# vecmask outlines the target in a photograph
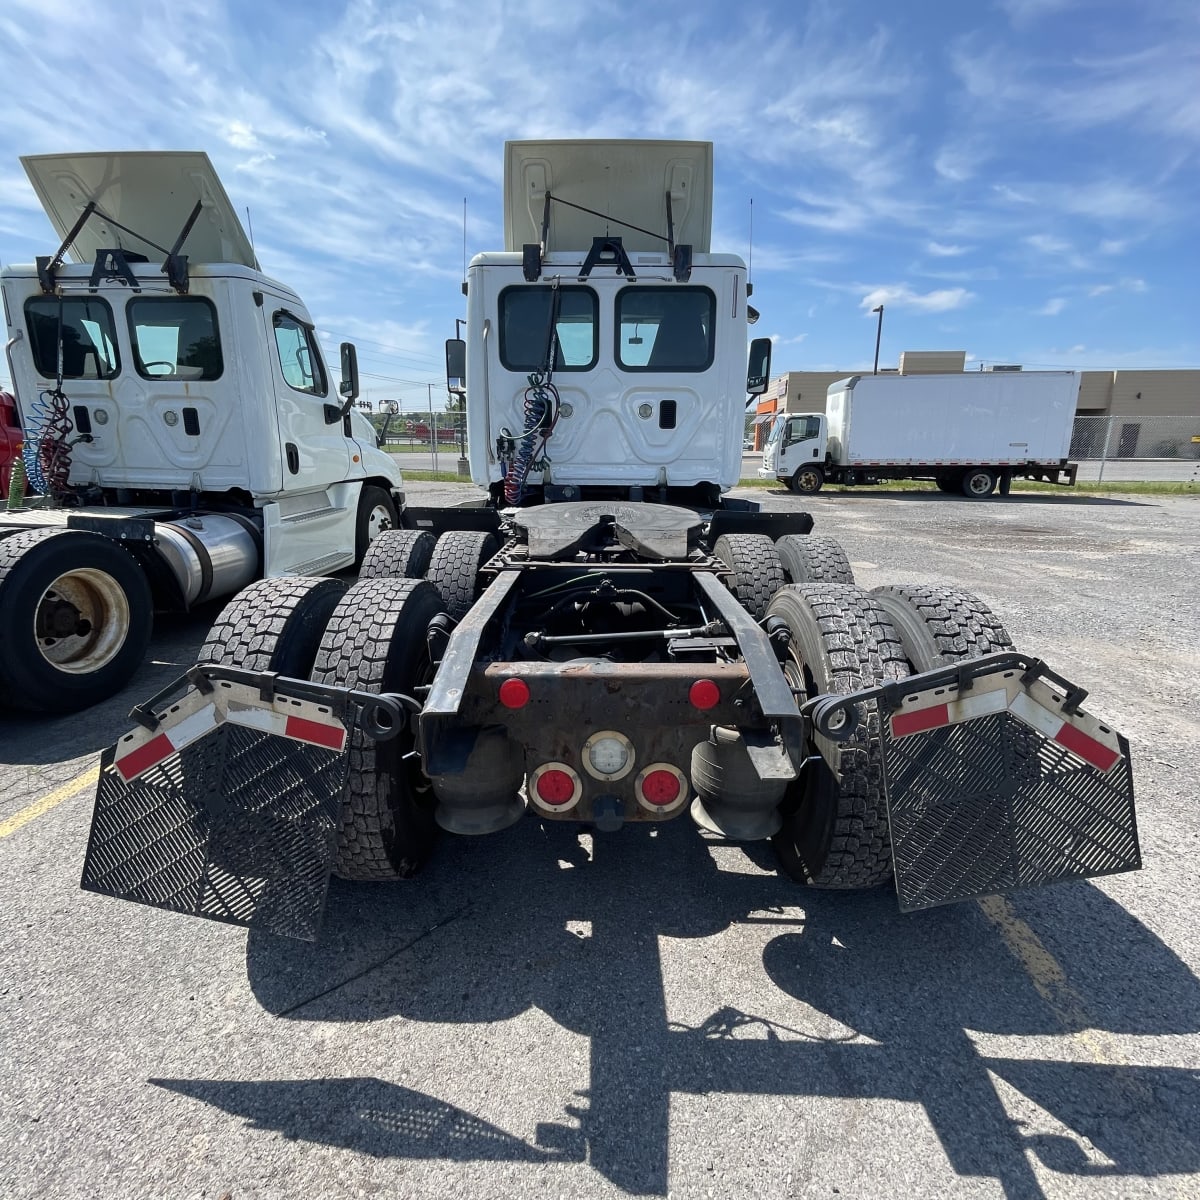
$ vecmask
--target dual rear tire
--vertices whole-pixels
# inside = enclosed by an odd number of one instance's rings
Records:
[[[435,587],[424,580],[379,578],[349,586],[340,580],[285,577],[260,580],[239,594],[222,612],[200,652],[199,662],[242,667],[377,693],[388,692],[410,695],[432,680],[434,670],[425,633],[432,619],[445,609]],[[376,742],[354,729],[349,743],[350,771],[339,810],[335,873],[349,879],[397,879],[411,876],[427,861],[436,840],[432,794],[412,752],[416,735],[408,729],[389,741]]]
[[[790,683],[802,698],[824,693],[846,694],[958,661],[1012,648],[1011,639],[991,610],[976,597],[959,589],[897,585],[878,588],[870,593],[845,585],[791,585],[776,595],[768,611],[786,621],[792,638],[784,668]],[[829,889],[860,889],[885,883],[893,876],[878,708],[873,702],[860,706],[858,726],[844,743],[814,737],[814,756],[785,798],[783,826],[773,840],[781,871],[798,882]]]

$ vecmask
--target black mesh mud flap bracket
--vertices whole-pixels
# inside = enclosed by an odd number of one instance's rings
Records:
[[[345,701],[354,694],[271,677],[264,688],[262,677],[228,668],[203,668],[190,673],[203,684],[154,717],[141,705],[141,725],[104,753],[82,880],[84,889],[165,909],[309,940],[317,937],[336,849],[336,823],[348,769],[348,726],[362,719],[362,707]],[[378,718],[380,697],[366,697]],[[394,722],[398,708],[376,723]],[[254,684],[230,680],[237,675],[255,679]]]
[[[886,792],[899,908],[908,912],[953,901],[1067,880],[1102,876],[1141,868],[1127,739],[1078,707],[1086,694],[1030,657],[1006,652],[930,672],[872,691],[880,704]],[[815,721],[837,723],[837,698],[831,697]]]

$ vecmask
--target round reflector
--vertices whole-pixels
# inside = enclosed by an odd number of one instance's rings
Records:
[[[641,790],[647,802],[654,805],[669,805],[677,800],[681,790],[681,781],[673,772],[659,769],[650,771],[641,782]]]
[[[699,710],[704,711],[711,709],[719,703],[721,698],[720,691],[716,683],[708,679],[700,679],[693,683],[689,692],[689,698],[692,705]]]
[[[527,704],[530,698],[530,690],[527,684],[523,679],[515,678],[507,678],[499,687],[499,699],[504,706],[513,709],[520,708]]]
[[[568,803],[573,797],[575,792],[575,780],[565,771],[552,768],[544,771],[538,776],[535,786],[540,799],[549,805],[560,805]]]

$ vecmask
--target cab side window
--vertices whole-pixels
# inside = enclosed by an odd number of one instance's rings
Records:
[[[295,390],[322,398],[328,394],[327,378],[313,328],[281,309],[272,316],[276,344],[283,376],[288,385]]]

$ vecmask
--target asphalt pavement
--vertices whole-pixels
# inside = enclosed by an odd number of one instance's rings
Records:
[[[775,875],[769,846],[731,847],[700,834],[686,816],[661,827],[588,835],[526,819],[504,833],[476,840],[445,838],[426,872],[402,885],[332,884],[322,939],[314,946],[168,914],[79,891],[97,751],[129,727],[124,713],[190,663],[218,607],[158,623],[148,663],[121,696],[84,714],[45,720],[0,716],[0,1197],[17,1198],[574,1197],[1123,1197],[1200,1195],[1200,878],[1196,786],[1200,739],[1200,498],[1017,495],[983,502],[883,489],[804,498],[761,488],[745,494],[773,508],[811,510],[819,532],[843,541],[860,583],[952,583],[976,591],[1002,616],[1016,642],[1091,692],[1085,705],[1131,739],[1144,866],[1141,872],[901,916],[887,890],[843,895],[801,889]],[[411,499],[452,504],[474,488],[412,483]]]

